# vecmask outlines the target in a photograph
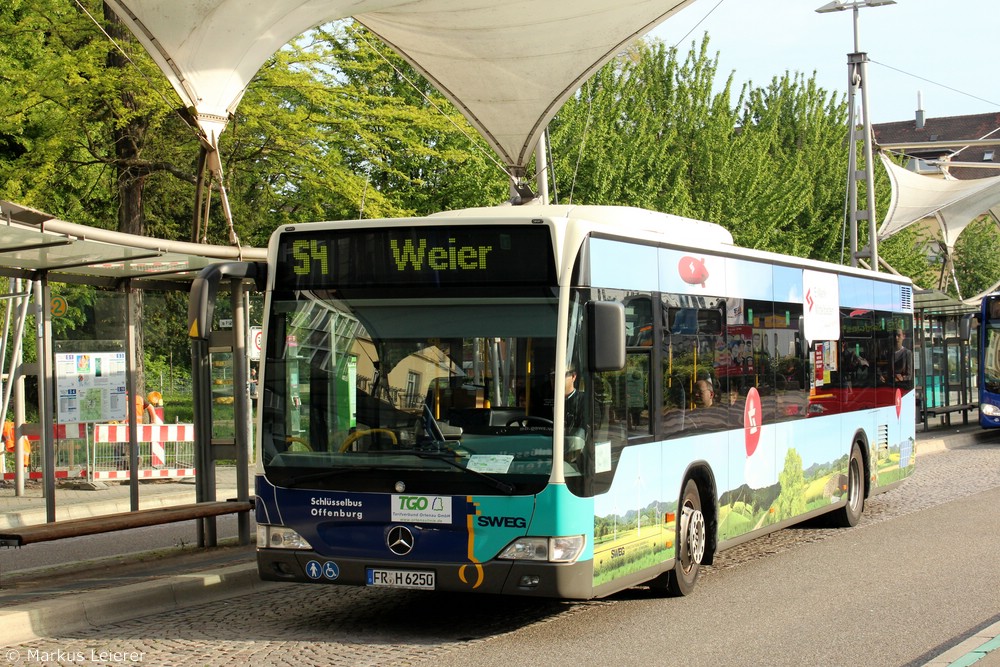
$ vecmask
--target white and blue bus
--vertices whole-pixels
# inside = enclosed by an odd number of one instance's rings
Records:
[[[913,332],[912,286],[906,278],[736,247],[729,232],[717,225],[633,208],[576,206],[508,206],[451,212],[423,218],[300,224],[279,228],[270,239],[257,431],[256,504],[258,568],[265,580],[589,599],[643,583],[677,596],[692,592],[700,570],[722,549],[822,514],[843,527],[858,523],[867,497],[890,488],[914,471],[915,405],[912,384],[897,381],[891,371],[894,337]]]

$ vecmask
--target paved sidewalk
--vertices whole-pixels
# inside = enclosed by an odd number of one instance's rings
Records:
[[[0,547],[0,646],[15,645],[131,619],[138,607],[146,615],[184,608],[282,585],[259,580],[252,546],[223,546],[210,549],[179,549],[169,554],[121,563],[89,565],[87,569],[63,568],[5,579],[2,575],[3,551]],[[83,490],[61,487],[56,490],[57,520],[130,511],[130,488],[125,483],[98,490]],[[925,664],[934,667],[962,667],[975,664],[979,667],[1000,667],[1000,623],[996,623]],[[12,487],[0,487],[0,529],[45,522],[46,508],[40,485],[29,487],[24,497],[14,497]],[[939,426],[917,433],[917,456],[925,456],[954,447],[971,444],[990,436],[975,425]],[[139,496],[141,508],[195,502],[195,484],[185,481],[141,483]],[[217,499],[236,497],[236,471],[232,468],[217,469]]]

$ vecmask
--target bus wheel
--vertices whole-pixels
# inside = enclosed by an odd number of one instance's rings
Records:
[[[684,596],[693,592],[699,573],[700,565],[704,556],[707,541],[705,520],[701,510],[701,501],[698,487],[694,480],[689,479],[685,485],[678,512],[677,539],[677,551],[674,569],[658,577],[649,584],[652,588],[664,591],[667,595],[675,597]]]
[[[836,527],[853,527],[859,522],[864,508],[864,465],[859,445],[854,442],[847,474],[847,502],[845,506],[831,515],[831,523]]]

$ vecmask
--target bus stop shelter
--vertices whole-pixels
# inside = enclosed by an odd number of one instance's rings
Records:
[[[918,396],[918,413],[926,430],[931,419],[942,418],[948,425],[952,414],[961,413],[964,421],[968,421],[969,413],[978,409],[977,396],[977,343],[978,337],[977,306],[954,298],[938,290],[915,290],[914,309],[914,371]]]
[[[9,291],[0,293],[6,314],[0,356],[10,344],[9,367],[3,369],[4,382],[0,385],[0,408],[5,416],[13,400],[15,419],[19,428],[24,421],[23,390],[16,390],[25,375],[36,375],[38,383],[40,432],[38,441],[42,448],[42,468],[47,521],[55,522],[55,446],[52,426],[55,422],[52,320],[53,308],[60,307],[51,300],[50,284],[54,282],[89,285],[122,292],[127,302],[125,320],[126,395],[136,396],[136,327],[134,302],[139,291],[148,290],[188,292],[203,268],[222,262],[266,260],[266,250],[162,240],[79,225],[12,202],[0,201],[0,276],[8,278]],[[136,420],[134,401],[128,401],[130,496],[132,511],[138,510],[139,501]],[[25,336],[35,335],[39,362],[29,365],[20,364],[20,345]],[[245,465],[237,482],[241,501],[250,495]],[[24,331],[28,314],[37,315],[36,332]],[[23,489],[23,467],[16,465],[15,487]],[[248,452],[249,418],[246,431],[238,439]],[[214,490],[199,490],[199,495],[214,495]],[[14,437],[20,448],[20,431]],[[243,402],[237,391],[236,402]]]

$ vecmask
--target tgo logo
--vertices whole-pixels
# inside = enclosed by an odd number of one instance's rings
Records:
[[[392,521],[412,523],[451,523],[452,517],[452,498],[447,496],[392,495],[390,507]]]
[[[399,509],[404,510],[415,510],[422,511],[428,509],[429,505],[433,511],[439,512],[444,510],[443,498],[439,497],[430,498],[423,496],[398,496],[399,502]]]

